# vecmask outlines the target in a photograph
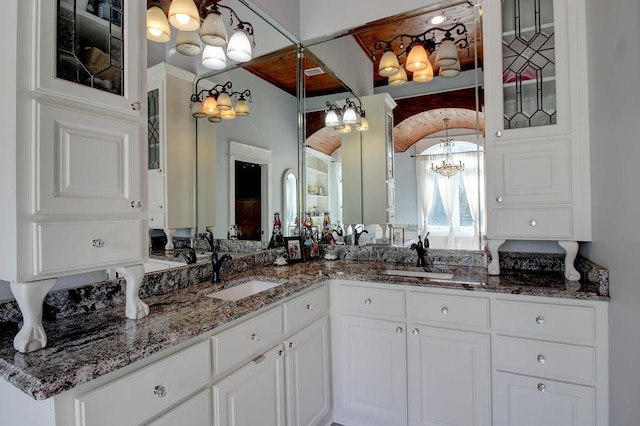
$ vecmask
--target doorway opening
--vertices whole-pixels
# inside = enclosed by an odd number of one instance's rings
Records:
[[[262,237],[262,229],[261,225],[262,219],[261,191],[262,185],[262,166],[259,164],[236,160],[235,165],[235,223],[237,227],[237,235],[238,239],[260,241]]]

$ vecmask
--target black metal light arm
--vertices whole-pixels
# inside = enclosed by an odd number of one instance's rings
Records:
[[[214,0],[206,0],[202,2],[201,7],[200,13],[202,18],[204,19],[208,13],[215,13],[221,16],[223,15],[220,10],[221,8],[229,11],[230,15],[229,20],[229,25],[233,25],[234,21],[234,17],[237,24],[237,28],[246,31],[251,37],[252,47],[255,47],[254,30],[252,24],[246,21],[242,21],[233,9],[227,6],[220,4]]]
[[[415,35],[405,34],[400,34],[387,41],[383,40],[379,40],[374,43],[373,51],[381,50],[385,52],[392,51],[392,47],[393,43],[400,39],[400,44],[399,48],[404,50],[396,55],[399,57],[409,52],[415,43],[421,43],[428,50],[432,52],[440,45],[443,40],[451,40],[461,49],[469,49],[469,45],[466,26],[462,23],[458,23],[448,28],[433,27],[420,34]],[[436,30],[445,34],[441,41],[437,41],[435,37]],[[405,50],[404,46],[404,38],[411,40],[411,41]],[[458,35],[463,37],[457,40],[452,37],[453,32]],[[427,38],[428,33],[431,33],[431,37]]]

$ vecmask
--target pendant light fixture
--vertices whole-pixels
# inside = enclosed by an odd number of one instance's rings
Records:
[[[168,42],[170,39],[170,25],[164,12],[159,6],[152,6],[147,11],[147,39],[157,42]]]
[[[200,17],[198,9],[193,0],[172,0],[169,9],[168,16],[168,20],[171,25],[179,30],[186,31],[197,31],[200,27]]]
[[[208,90],[204,89],[195,94],[191,95],[190,104],[193,118],[202,118],[207,117],[208,121],[214,123],[218,123],[224,120],[233,120],[236,116],[241,117],[245,117],[250,115],[250,111],[248,103],[252,102],[251,92],[248,88],[242,92],[233,91],[232,83],[229,81],[224,84],[216,84],[212,89]],[[234,108],[233,104],[234,100],[236,104]]]
[[[196,56],[200,54],[202,50],[200,39],[197,31],[186,31],[182,30],[178,32],[176,40],[176,50],[180,53],[186,56]]]
[[[358,132],[366,131],[369,129],[369,125],[366,119],[364,110],[349,98],[346,98],[344,107],[339,107],[337,104],[327,101],[326,104],[327,109],[325,115],[325,126],[333,128],[340,133],[348,133],[355,128]]]
[[[222,47],[216,46],[207,45],[204,50],[202,58],[202,64],[207,68],[214,70],[223,70],[226,66],[226,57],[224,51]]]
[[[424,83],[432,81],[434,77],[434,72],[433,67],[430,62],[429,62],[427,67],[424,69],[413,73],[413,77],[412,78],[414,82],[419,83]]]
[[[420,71],[426,68],[429,61],[429,55],[425,48],[422,44],[418,42],[413,45],[407,56],[405,69],[408,71],[413,72]]]
[[[401,64],[399,72],[394,75],[390,76],[388,80],[388,85],[392,87],[400,87],[405,85],[408,81],[407,74],[403,66]]]

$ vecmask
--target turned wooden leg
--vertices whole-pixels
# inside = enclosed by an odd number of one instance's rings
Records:
[[[167,238],[167,242],[165,246],[165,250],[168,251],[174,251],[173,236],[176,230],[174,229],[164,229],[164,232]]]
[[[565,250],[564,271],[564,275],[566,279],[572,281],[576,281],[580,280],[581,276],[575,267],[574,263],[579,247],[578,242],[574,241],[558,241],[559,246]]]
[[[488,266],[488,273],[491,275],[500,275],[499,257],[498,248],[506,241],[503,239],[488,239],[487,242],[487,246],[491,255],[491,261]]]
[[[149,306],[140,300],[139,295],[139,291],[144,275],[144,269],[143,265],[132,265],[134,266],[120,267],[116,268],[116,271],[126,279],[126,309],[125,313],[127,318],[132,319],[138,319],[146,317],[149,312]]]
[[[23,324],[20,330],[14,339],[14,348],[18,351],[24,353],[33,351],[45,347],[47,343],[47,338],[42,324],[43,302],[46,295],[56,282],[56,278],[44,280],[24,283],[16,282],[11,282],[10,287],[23,316]]]

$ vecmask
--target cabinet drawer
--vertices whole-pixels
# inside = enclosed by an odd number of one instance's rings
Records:
[[[213,353],[213,369],[214,375],[218,375],[237,365],[242,363],[253,355],[257,355],[267,349],[283,337],[283,323],[282,308],[279,306],[244,322],[218,335],[212,337]]]
[[[589,347],[516,338],[501,336],[497,336],[495,340],[495,347],[494,360],[496,369],[547,378],[570,381],[595,381],[595,348]]]
[[[440,295],[430,293],[414,292],[409,292],[407,301],[408,305],[409,318],[413,321],[422,321],[433,323],[484,328],[489,328],[490,324],[489,307],[489,300],[485,298],[475,297]]]
[[[492,222],[493,236],[500,237],[517,237],[540,238],[567,239],[571,239],[573,234],[572,225],[572,208],[542,209],[531,208],[523,209],[502,209],[496,208],[493,212],[491,220]]]
[[[495,330],[499,333],[510,334],[518,336],[581,342],[592,343],[596,340],[595,323],[595,308],[589,307],[566,305],[557,305],[499,300],[495,300]]]
[[[103,221],[64,222],[34,223],[34,238],[36,246],[34,252],[34,271],[35,275],[102,267],[127,262],[134,262],[143,258],[143,221],[138,219],[131,220]]]
[[[154,421],[145,426],[172,426],[176,425],[185,426],[205,426],[211,424],[211,409],[212,403],[210,390],[207,389],[189,399]]]
[[[163,359],[122,378],[75,399],[77,424],[81,426],[104,426],[131,424],[139,424],[176,403],[208,383],[211,377],[209,343],[204,341]]]
[[[285,333],[293,332],[310,323],[328,312],[329,306],[329,298],[327,285],[323,285],[322,287],[305,294],[289,302],[284,303],[284,319]]]
[[[371,315],[375,315],[397,317],[405,317],[405,300],[404,291],[400,290],[383,289],[345,285],[341,287],[340,296],[341,307],[343,311]]]

